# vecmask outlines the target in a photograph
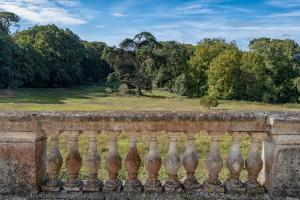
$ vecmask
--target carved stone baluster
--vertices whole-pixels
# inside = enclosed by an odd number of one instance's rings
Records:
[[[161,182],[158,178],[158,173],[161,167],[162,161],[160,154],[157,147],[157,142],[158,144],[157,137],[155,136],[151,136],[149,141],[150,143],[149,147],[149,151],[145,158],[145,165],[149,175],[145,183],[145,192],[162,192],[163,187]]]
[[[223,165],[223,161],[220,155],[220,144],[219,139],[222,134],[223,133],[217,132],[211,132],[208,134],[212,137],[211,138],[210,150],[206,160],[206,167],[209,173],[209,177],[208,178],[204,183],[204,187],[207,192],[224,192],[224,188],[219,180],[219,174],[222,169]]]
[[[136,143],[137,139],[137,133],[132,133],[130,139],[130,143],[128,153],[126,156],[125,161],[125,165],[127,173],[128,178],[127,179],[125,182],[124,189],[124,191],[129,192],[134,192],[136,191],[141,192],[142,190],[142,184],[140,180],[138,180],[138,174],[141,164],[141,159],[138,152]]]
[[[42,190],[45,191],[54,192],[58,192],[62,189],[63,183],[58,177],[59,177],[59,173],[61,169],[63,163],[63,159],[60,153],[58,145],[59,145],[59,131],[52,131],[47,133],[52,136],[51,137],[51,148],[47,158],[47,165],[48,177],[46,181],[45,185],[42,186]]]
[[[118,152],[117,137],[118,133],[114,132],[107,132],[109,137],[109,151],[106,158],[106,169],[108,172],[108,178],[105,182],[103,190],[106,191],[121,191],[122,187],[122,183],[121,180],[118,179],[118,173],[121,168],[122,161],[120,156]]]
[[[183,157],[183,165],[186,171],[186,179],[185,179],[183,184],[185,189],[188,190],[193,190],[201,188],[201,186],[196,177],[195,176],[195,172],[197,168],[199,160],[199,157],[197,152],[196,151],[194,141],[195,139],[193,134],[189,133],[187,133],[187,139],[185,151]]]
[[[170,142],[169,151],[167,155],[165,165],[166,163],[166,169],[168,176],[168,178],[165,183],[165,190],[168,192],[181,192],[183,188],[181,183],[178,179],[178,172],[180,169],[181,161],[179,156],[177,152],[177,141],[178,133],[170,133]]]
[[[246,160],[246,166],[248,173],[248,179],[245,183],[247,190],[248,193],[256,193],[254,194],[260,193],[264,193],[265,191],[264,187],[260,185],[260,184],[257,180],[259,174],[262,169],[263,165],[263,163],[262,159],[260,155],[259,148],[263,135],[264,137],[263,133],[254,132],[250,132],[249,134],[251,138],[251,147],[250,151]]]
[[[78,143],[79,131],[65,131],[66,134],[67,132],[68,137],[68,141],[70,148],[69,153],[66,159],[65,164],[67,170],[68,178],[64,185],[64,190],[69,191],[80,191],[82,188],[83,184],[82,180],[78,177],[82,164],[82,159],[78,149]]]
[[[88,153],[86,157],[86,161],[87,167],[89,174],[89,178],[85,183],[83,187],[83,191],[90,192],[94,192],[101,191],[103,186],[103,185],[102,181],[97,178],[99,167],[100,169],[101,162],[101,158],[99,152],[98,154],[97,145],[97,137],[98,131],[87,131],[83,132],[89,137],[89,146]]]
[[[224,184],[226,191],[230,193],[241,193],[246,192],[246,188],[242,181],[238,178],[240,178],[240,174],[244,167],[244,161],[240,152],[240,142],[242,135],[241,133],[237,132],[233,132],[232,135],[232,147],[227,159],[227,166],[229,170],[230,174],[229,178]]]

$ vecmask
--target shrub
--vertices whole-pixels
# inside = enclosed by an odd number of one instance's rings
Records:
[[[129,93],[129,89],[127,84],[121,84],[118,89],[120,95],[123,96],[127,95]]]
[[[213,107],[217,107],[219,103],[217,99],[217,98],[211,96],[205,95],[207,96],[203,96],[200,100],[200,105],[202,105],[204,107],[209,109]]]
[[[106,93],[111,94],[113,92],[111,88],[107,87],[106,86],[105,91]]]

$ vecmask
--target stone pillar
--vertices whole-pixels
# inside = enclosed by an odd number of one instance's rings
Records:
[[[260,194],[265,192],[265,190],[263,186],[258,182],[258,176],[261,171],[263,166],[263,162],[260,153],[259,148],[261,144],[261,141],[265,134],[262,132],[249,132],[248,134],[250,135],[251,139],[251,146],[250,151],[246,160],[246,168],[248,172],[248,179],[245,183],[247,189],[247,193],[254,194]]]
[[[162,184],[160,180],[158,178],[158,173],[161,167],[162,161],[157,146],[158,141],[156,136],[150,136],[149,143],[149,151],[145,158],[145,166],[147,170],[149,175],[145,183],[145,192],[162,192]]]
[[[51,146],[50,151],[47,157],[47,167],[48,177],[45,184],[42,186],[43,191],[54,192],[59,192],[62,188],[63,184],[61,180],[59,178],[59,173],[61,169],[63,163],[63,159],[59,150],[59,131],[47,131],[51,138],[50,143],[51,141]]]
[[[64,185],[64,190],[67,191],[80,191],[82,188],[83,184],[82,180],[78,177],[82,164],[82,159],[78,149],[78,143],[79,131],[64,131],[68,137],[68,142],[70,147],[69,152],[65,161],[65,165],[67,170],[68,178]]]
[[[220,154],[220,144],[219,139],[222,134],[223,136],[223,133],[219,132],[211,132],[208,134],[212,137],[211,138],[210,150],[206,160],[206,167],[209,173],[209,176],[207,180],[203,184],[205,191],[210,192],[224,192],[224,188],[222,184],[219,180],[219,174],[222,169],[223,165],[223,161]]]
[[[239,178],[240,178],[240,174],[244,167],[244,161],[242,156],[240,152],[240,142],[242,135],[242,133],[238,132],[233,132],[232,134],[231,132],[232,138],[232,147],[227,159],[227,166],[229,170],[230,174],[230,176],[228,180],[224,183],[224,186],[226,190],[226,192],[231,193],[244,193],[246,192],[246,188],[244,184]]]
[[[83,191],[88,192],[94,192],[101,191],[103,186],[103,185],[102,181],[97,178],[99,169],[101,164],[101,158],[99,152],[98,154],[97,145],[97,137],[98,131],[84,131],[84,132],[89,138],[89,146],[88,153],[86,157],[86,163],[89,174],[89,178],[85,183],[83,187]]]
[[[280,115],[273,115],[269,116],[267,122],[270,128],[270,132],[264,142],[264,160],[265,164],[264,169],[265,181],[264,185],[268,192],[269,193],[278,196],[283,196],[300,197],[300,124],[299,115],[293,114],[286,115],[285,113]]]
[[[105,182],[103,190],[106,191],[115,191],[120,192],[122,188],[122,183],[120,179],[119,181],[118,174],[118,173],[121,168],[122,161],[120,156],[118,152],[117,137],[118,133],[114,132],[105,132],[108,134],[109,140],[109,151],[106,158],[106,166],[105,164],[106,169],[108,172],[108,178]]]
[[[186,178],[183,183],[185,189],[188,190],[193,190],[201,188],[201,186],[196,177],[195,176],[195,172],[197,168],[199,160],[199,157],[197,152],[195,148],[194,139],[195,141],[194,135],[191,133],[187,133],[187,139],[185,151],[183,157],[183,165],[186,171]]]
[[[125,165],[127,173],[128,178],[127,179],[125,182],[124,189],[124,191],[129,192],[141,192],[142,190],[142,184],[140,180],[138,178],[138,174],[141,164],[141,159],[138,152],[136,143],[137,133],[131,133],[130,140],[129,149],[125,159]]]
[[[35,131],[0,131],[0,194],[21,194],[36,193],[40,190],[44,180],[46,176],[46,136],[44,132],[40,130]]]
[[[178,175],[177,175],[180,168],[181,162],[181,160],[177,152],[177,138],[179,134],[174,132],[173,133],[169,133],[169,141],[170,139],[169,151],[167,155],[165,163],[166,165],[166,170],[168,177],[168,178],[165,183],[165,190],[168,192],[181,192],[183,188],[181,183],[178,179]]]

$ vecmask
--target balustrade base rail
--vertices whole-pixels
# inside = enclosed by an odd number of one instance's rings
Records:
[[[16,113],[0,113],[0,195],[33,195],[30,197],[39,199],[64,198],[69,199],[76,198],[141,199],[149,198],[162,199],[180,199],[184,198],[197,199],[241,199],[258,198],[267,199],[271,196],[300,197],[300,113],[236,112],[209,112],[205,113],[193,112],[76,112],[61,113],[57,112],[37,113],[24,112]],[[210,137],[210,147],[205,164],[209,175],[201,186],[195,175],[199,160],[198,151],[194,145],[195,133],[206,132]],[[225,133],[230,133],[233,141],[225,163],[220,155],[220,137]],[[109,150],[103,163],[97,148],[97,137],[98,133],[105,133],[109,139],[108,144]],[[118,137],[120,132],[127,132],[130,141],[127,153],[123,160],[120,156],[118,150]],[[169,140],[169,149],[163,161],[157,146],[158,142],[157,138],[162,132],[167,133]],[[142,142],[148,147],[148,152],[145,158],[141,158],[136,145],[138,136],[142,134],[147,135],[150,140]],[[247,133],[251,139],[251,147],[246,159],[242,157],[240,150],[241,137]],[[80,134],[87,136],[89,140],[88,151],[83,160],[78,147]],[[61,155],[58,143],[62,133],[67,136],[68,154],[64,160]],[[182,158],[177,151],[177,143],[179,134],[184,134],[186,138],[186,146]],[[142,184],[138,177],[141,166],[144,159],[144,166],[148,173],[147,181]],[[224,164],[228,167],[229,173],[228,179],[222,184],[218,178]],[[87,166],[89,180],[83,181],[79,178],[82,165]],[[104,165],[109,177],[105,180],[99,180],[98,174],[99,168]],[[167,179],[162,183],[158,176],[161,166],[166,169]],[[123,166],[127,172],[126,180],[118,180],[118,174]],[[178,179],[178,172],[182,165],[187,175],[183,181]],[[63,182],[59,177],[62,165],[66,167],[67,177]],[[240,174],[243,169],[247,169],[248,177],[244,183],[240,179]],[[263,142],[263,156],[258,150]],[[46,147],[47,137],[50,145],[49,153]]]

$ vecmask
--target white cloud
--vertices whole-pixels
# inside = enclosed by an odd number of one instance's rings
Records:
[[[203,3],[197,2],[193,2],[191,3],[187,3],[183,5],[182,5],[175,10],[180,14],[191,14],[189,15],[196,14],[208,14],[213,12],[213,10],[209,8],[206,7]]]
[[[120,12],[113,12],[111,15],[115,17],[125,17],[126,15],[124,13]]]
[[[12,12],[18,15],[23,19],[27,20],[33,23],[42,24],[47,24],[52,23],[64,25],[78,25],[87,23],[85,16],[76,14],[72,12],[69,8],[71,7],[73,8],[78,6],[80,2],[76,1],[66,0],[2,0],[0,3],[0,9],[5,11]]]
[[[272,14],[266,17],[270,18],[274,18],[287,17],[299,17],[300,15],[300,10],[296,10],[288,12],[276,13]]]
[[[267,4],[272,6],[281,8],[285,8],[300,7],[300,1],[298,0],[267,0],[266,3]]]

